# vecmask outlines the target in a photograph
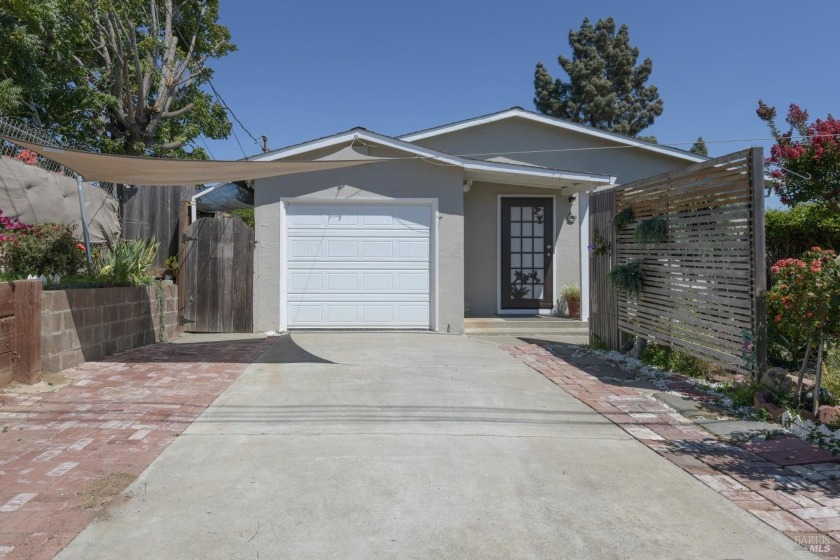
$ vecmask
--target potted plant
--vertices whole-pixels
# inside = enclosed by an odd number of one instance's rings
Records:
[[[562,298],[566,303],[569,317],[574,318],[580,318],[581,287],[576,284],[568,284],[562,288],[561,293]]]

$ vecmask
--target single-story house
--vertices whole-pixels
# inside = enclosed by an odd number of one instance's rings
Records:
[[[330,160],[354,158],[388,158],[365,165],[260,179],[253,183],[256,232],[254,287],[254,327],[256,331],[283,331],[296,328],[417,329],[462,333],[465,316],[550,313],[556,305],[560,288],[572,282],[588,289],[587,191],[669,171],[707,159],[692,153],[607,132],[518,108],[511,109],[393,138],[360,128],[261,154],[255,160]],[[587,298],[583,298],[583,319],[587,318]]]

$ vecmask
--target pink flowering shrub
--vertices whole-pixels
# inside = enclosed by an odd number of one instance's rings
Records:
[[[804,347],[808,341],[817,342],[821,332],[829,338],[840,336],[840,263],[834,251],[814,247],[800,258],[790,258],[777,261],[771,268],[774,279],[773,287],[766,293],[768,320],[789,342],[793,348]]]
[[[26,278],[30,275],[57,275],[61,277],[74,275],[83,270],[86,260],[84,245],[80,251],[71,227],[58,224],[50,224],[30,225],[22,223],[19,219],[4,216],[0,210],[0,262],[5,276],[14,279]]]
[[[757,115],[767,123],[775,141],[766,162],[770,165],[773,188],[783,204],[789,206],[808,201],[827,203],[835,209],[840,209],[840,121],[829,115],[825,120],[817,119],[810,124],[808,112],[791,103],[785,120],[791,128],[782,133],[775,124],[776,109],[759,100]],[[772,165],[773,163],[786,169],[781,169]]]
[[[13,159],[20,161],[28,165],[38,165],[38,154],[30,150],[25,149],[16,154]]]

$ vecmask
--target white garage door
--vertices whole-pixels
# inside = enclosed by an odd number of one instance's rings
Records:
[[[429,205],[361,204],[289,204],[287,208],[287,323],[289,328],[430,328],[430,239],[431,209]]]

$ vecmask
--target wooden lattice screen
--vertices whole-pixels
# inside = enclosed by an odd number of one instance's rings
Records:
[[[761,148],[754,148],[614,188],[610,193],[615,198],[612,213],[598,205],[609,205],[607,192],[593,196],[590,234],[597,225],[603,237],[606,229],[611,242],[611,255],[591,257],[592,309],[598,309],[591,322],[592,337],[618,350],[615,331],[619,330],[671,346],[689,354],[731,370],[752,373],[762,370],[766,361],[766,321],[762,293],[766,287],[764,240],[763,157]],[[636,296],[606,287],[608,268],[640,260],[645,277],[641,294]],[[640,244],[634,241],[634,231],[640,220],[658,216],[666,221],[667,237],[663,243]],[[634,221],[619,232],[614,232],[608,220],[628,206],[633,208]],[[611,302],[608,298],[605,311],[596,300],[606,292],[616,292],[615,322],[609,321]]]

